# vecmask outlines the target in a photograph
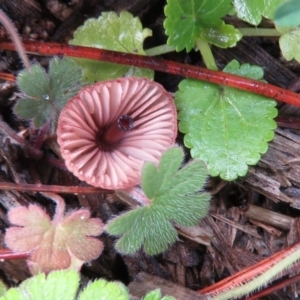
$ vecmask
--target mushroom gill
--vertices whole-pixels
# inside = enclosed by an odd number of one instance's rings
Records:
[[[110,189],[122,189],[131,187],[140,183],[140,172],[145,161],[158,162],[162,153],[174,144],[177,133],[177,114],[173,99],[161,85],[145,78],[126,77],[120,79],[102,82],[82,88],[77,95],[70,100],[61,112],[58,122],[57,134],[62,156],[68,169],[80,179],[94,186]]]

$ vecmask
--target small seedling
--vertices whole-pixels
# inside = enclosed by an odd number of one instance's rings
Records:
[[[88,300],[92,299],[115,300],[129,300],[130,297],[126,288],[124,285],[118,282],[109,282],[103,279],[97,280],[88,284],[87,286],[79,291],[80,277],[77,271],[71,270],[63,270],[59,271],[50,272],[47,276],[43,273],[37,275],[26,280],[18,287],[8,289],[6,293],[0,298],[0,300],[37,300],[41,299],[54,300],[64,299],[62,300]]]
[[[142,55],[146,54],[143,48],[144,39],[152,35],[152,31],[147,28],[143,28],[139,18],[133,16],[129,12],[123,11],[119,15],[113,12],[103,12],[98,19],[90,18],[74,32],[74,37],[69,43],[72,45],[79,45],[97,48],[137,54]],[[82,59],[76,59],[75,62],[82,68],[83,72],[82,81],[89,84],[100,81],[115,79],[126,76],[141,77],[146,77],[153,80],[154,74],[152,70],[117,64],[113,64],[106,62],[96,62],[92,60]]]
[[[7,246],[15,252],[31,252],[30,256],[28,260],[28,266],[33,274],[40,272],[49,272],[53,270],[69,268],[79,270],[84,262],[90,261],[98,257],[102,253],[103,246],[100,240],[93,237],[101,234],[103,229],[103,223],[98,219],[90,218],[90,212],[85,209],[81,209],[65,214],[65,204],[62,198],[57,195],[50,193],[43,193],[46,197],[51,199],[56,202],[56,211],[52,221],[43,209],[36,205],[22,206],[14,208],[8,212],[8,219],[15,226],[7,229],[5,235],[5,242]]]
[[[107,300],[129,300],[130,296],[125,286],[119,282],[109,282],[103,279],[100,279],[89,283],[84,287],[80,286],[80,277],[78,273],[73,270],[62,270],[60,271],[52,271],[47,276],[42,273],[30,278],[26,280],[18,287],[11,288],[4,292],[0,300],[38,300],[42,299],[53,300],[92,300],[96,299]],[[159,290],[155,290],[148,293],[142,300],[175,300],[175,298],[167,296],[162,297]]]
[[[179,90],[175,95],[175,102],[179,113],[178,117],[179,121],[179,130],[185,134],[184,141],[185,145],[191,149],[191,154],[193,158],[201,159],[207,164],[210,175],[215,176],[220,175],[221,178],[228,181],[236,179],[237,177],[246,175],[248,169],[248,165],[255,165],[260,159],[260,155],[266,152],[268,148],[267,142],[273,139],[276,123],[273,119],[277,116],[276,102],[265,97],[227,87],[223,87],[190,79],[185,79],[179,85]],[[222,71],[245,76],[258,80],[262,80],[263,76],[263,72],[262,68],[245,64],[240,66],[237,61],[232,61]],[[185,99],[189,99],[188,103]]]
[[[134,189],[133,194],[136,200],[140,202],[143,206],[117,217],[108,223],[106,230],[109,234],[121,237],[116,244],[116,249],[122,253],[127,254],[132,254],[142,247],[147,254],[154,255],[164,251],[177,240],[178,236],[173,224],[174,222],[183,226],[189,226],[196,225],[201,217],[202,218],[208,213],[210,196],[207,193],[199,192],[203,187],[205,183],[207,175],[206,169],[204,165],[201,161],[196,160],[189,163],[179,170],[184,156],[182,149],[174,146],[163,154],[158,167],[154,164],[149,162],[144,165],[142,172],[141,186],[144,192]]]
[[[213,36],[218,31],[224,31],[229,37],[230,33],[233,39],[223,39],[224,47],[227,42],[227,47],[236,45],[235,44],[242,36],[237,29],[235,33],[233,26],[225,25],[221,19],[231,10],[231,0],[227,0],[219,1],[215,0],[211,1],[195,0],[188,2],[181,0],[168,0],[165,9],[166,18],[164,22],[165,31],[168,36],[167,43],[178,51],[185,49],[189,52],[194,48],[198,40],[205,40],[208,42],[212,42]],[[215,33],[211,33],[214,28]]]
[[[80,87],[79,81],[80,81],[82,74],[81,69],[71,60],[66,58],[60,59],[56,57],[51,60],[49,64],[49,70],[48,75],[40,65],[36,64],[30,67],[30,70],[24,70],[19,73],[17,79],[18,86],[23,94],[23,97],[18,102],[14,109],[16,114],[21,117],[27,119],[32,119],[35,127],[40,127],[52,120],[51,124],[55,128],[57,119],[61,110],[72,96],[77,93]]]
[[[160,290],[158,289],[153,291],[152,291],[148,293],[145,297],[142,298],[142,300],[176,300],[175,298],[170,296],[166,296],[162,297],[161,294]]]

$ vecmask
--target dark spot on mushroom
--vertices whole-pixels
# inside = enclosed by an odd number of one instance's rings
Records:
[[[130,116],[126,115],[123,115],[119,117],[118,121],[118,125],[119,129],[126,131],[132,130],[133,128],[133,120]]]

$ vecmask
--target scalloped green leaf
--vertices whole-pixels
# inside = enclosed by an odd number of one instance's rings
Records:
[[[277,25],[276,26],[277,30],[282,33],[281,37],[279,39],[279,44],[283,57],[288,61],[292,61],[290,60],[294,59],[299,62],[300,62],[300,54],[299,50],[300,36],[300,27],[281,27]]]
[[[175,95],[175,102],[179,111],[179,130],[185,134],[184,141],[185,145],[191,149],[191,154],[193,158],[203,160],[207,165],[210,175],[215,176],[220,175],[222,179],[230,181],[235,179],[239,176],[244,176],[248,170],[248,165],[255,165],[259,160],[261,155],[267,151],[269,141],[273,140],[276,123],[273,119],[277,114],[276,103],[275,101],[262,96],[228,87],[208,83],[190,79],[185,79],[179,85],[179,90]],[[237,61],[232,61],[224,70],[224,71],[257,79],[262,79],[263,70],[256,66],[253,67],[248,64],[240,66]]]
[[[78,300],[91,300],[95,299],[112,300],[130,300],[130,297],[126,288],[122,283],[116,282],[109,282],[103,279],[99,279],[91,283],[84,289],[80,295],[79,294]]]
[[[46,72],[40,65],[36,64],[31,66],[30,70],[24,70],[19,73],[17,77],[17,84],[19,88],[24,95],[17,103],[14,108],[15,113],[19,116],[26,119],[32,119],[35,126],[40,127],[52,117],[56,119],[67,101],[80,89],[81,69],[70,59],[66,58],[60,59],[55,57],[50,61],[48,75]]]
[[[242,35],[240,31],[233,26],[231,25],[226,24],[222,21],[220,25],[216,27],[207,28],[203,28],[200,32],[199,36],[200,40],[202,40],[219,47],[222,48],[234,47],[237,43],[242,37]]]
[[[113,300],[129,300],[130,297],[126,287],[121,282],[109,282],[103,279],[100,279],[88,284],[79,295],[77,298],[77,296],[80,280],[79,273],[73,270],[61,270],[50,272],[47,276],[43,273],[41,273],[24,281],[19,287],[9,289],[0,299],[1,300],[38,300],[42,299],[53,300],[76,300],[74,299],[83,300],[98,299]]]
[[[233,4],[235,8],[238,17],[243,20],[253,25],[258,25],[261,21],[263,16],[269,19],[273,19],[276,10],[279,6],[280,5],[286,1],[284,0],[233,0]]]
[[[144,165],[142,172],[142,187],[149,200],[149,205],[135,209],[115,218],[108,223],[106,230],[110,235],[121,236],[116,245],[116,249],[120,252],[126,254],[131,254],[137,251],[143,246],[145,252],[150,255],[154,255],[164,251],[177,240],[178,236],[172,222],[185,226],[190,226],[194,225],[207,214],[209,207],[209,195],[198,191],[203,188],[207,175],[206,168],[202,161],[197,160],[190,162],[182,168],[178,170],[183,160],[184,154],[181,148],[175,147],[168,150],[162,155],[160,163],[158,167],[149,162]]]
[[[0,296],[0,300],[26,300],[19,290],[16,288],[10,288],[1,298]]]
[[[165,31],[168,36],[167,43],[178,51],[185,49],[189,51],[195,47],[196,41],[202,29],[208,30],[213,27],[214,28],[221,26],[221,18],[225,16],[231,9],[231,0],[225,0],[221,1],[217,0],[194,0],[190,1],[180,0],[168,0],[164,10],[166,18],[164,24]]]
[[[7,289],[6,285],[5,284],[1,279],[0,281],[0,295],[1,297],[4,293],[5,295],[5,293]]]
[[[42,273],[28,280],[21,284],[19,288],[23,295],[30,294],[30,299],[55,299],[70,300],[74,299],[79,285],[79,274],[75,271],[69,271],[68,273],[60,271],[56,272],[51,272],[47,277]]]
[[[7,291],[0,299],[1,300],[38,300],[42,299],[53,300],[74,300],[79,286],[79,276],[76,271],[68,270],[69,271],[63,270],[65,271],[58,271],[52,272],[47,276],[43,273],[37,275],[26,280],[17,288],[12,288]]]
[[[222,70],[225,72],[233,74],[244,77],[247,77],[256,80],[262,80],[264,75],[264,72],[262,67],[248,64],[248,63],[240,65],[240,64],[237,60],[233,60]]]
[[[119,15],[114,12],[103,12],[101,16],[97,19],[93,18],[89,19],[80,27],[74,32],[74,37],[69,43],[73,45],[77,45],[86,46],[129,53],[136,54],[145,55],[143,48],[144,39],[152,35],[152,30],[145,28],[144,30],[139,19],[128,12],[122,11]],[[83,71],[83,81],[90,83],[127,76],[146,77],[153,80],[154,74],[152,70],[117,64],[101,62],[85,59],[74,59],[78,65],[82,67]]]
[[[292,0],[285,3],[278,7],[275,13],[274,20],[276,24],[282,27],[291,27],[291,26],[295,27],[300,25],[300,1],[298,0]]]
[[[174,297],[170,296],[164,296],[163,298],[159,289],[157,289],[155,290],[150,292],[146,294],[144,298],[141,300],[177,300]]]

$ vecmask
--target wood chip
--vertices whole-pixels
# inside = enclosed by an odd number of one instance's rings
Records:
[[[139,299],[149,292],[158,288],[160,288],[161,292],[163,296],[168,296],[166,295],[172,296],[176,298],[176,300],[201,300],[208,299],[207,297],[195,291],[185,288],[173,283],[161,278],[142,272],[141,271],[129,285],[128,287],[130,294]]]

